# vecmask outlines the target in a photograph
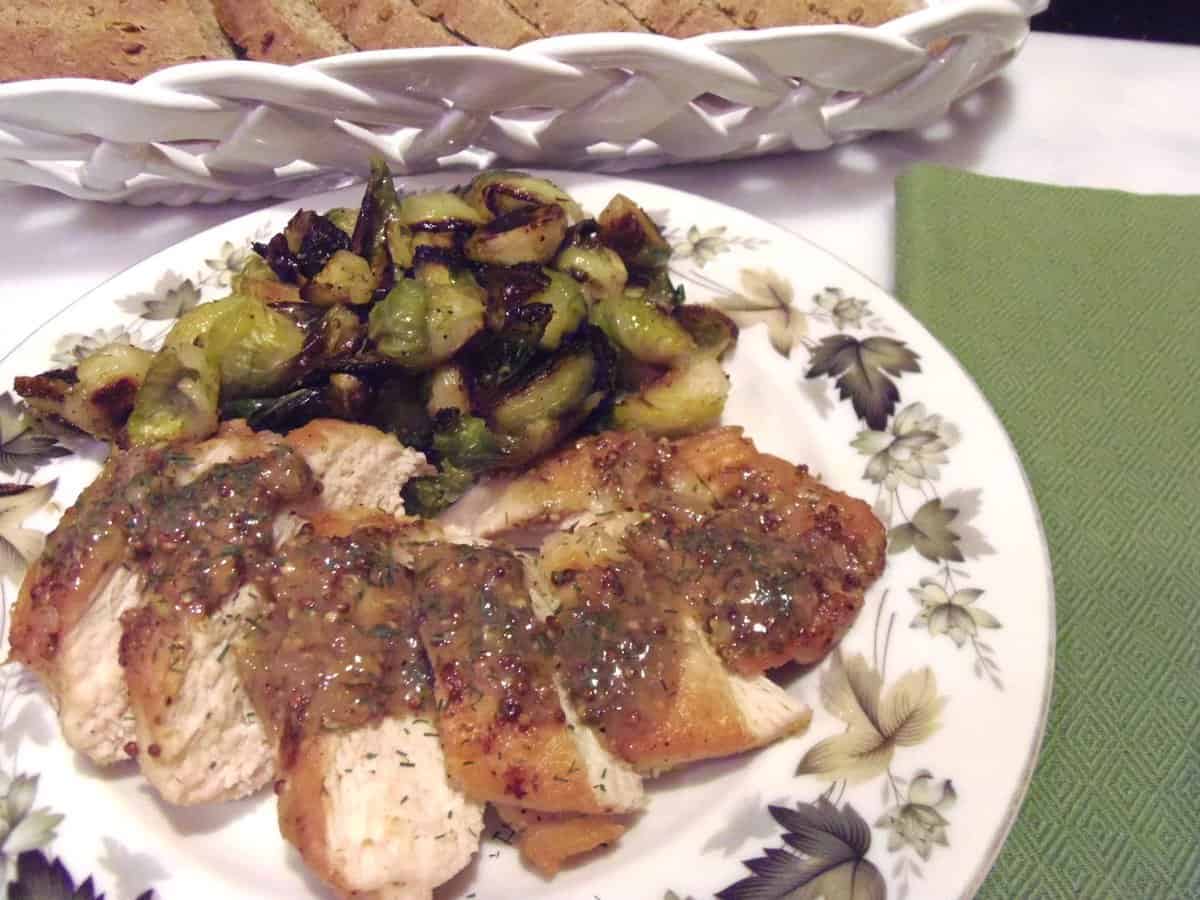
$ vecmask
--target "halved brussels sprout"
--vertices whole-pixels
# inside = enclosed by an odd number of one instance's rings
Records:
[[[396,284],[384,299],[372,309],[369,317],[368,334],[380,352],[409,368],[422,369],[431,368],[451,357],[484,326],[484,308],[482,291],[464,281],[460,283],[428,285],[406,277]]]
[[[319,355],[328,358],[353,354],[360,348],[365,335],[365,328],[358,315],[344,304],[335,304],[326,310],[317,326],[317,334],[319,341]]]
[[[553,314],[552,308],[546,304],[526,304],[508,310],[501,329],[482,333],[463,360],[467,368],[472,391],[481,407],[486,407],[497,392],[521,374],[538,352],[543,334]]]
[[[464,195],[466,202],[482,213],[499,216],[524,208],[551,204],[561,206],[572,222],[583,218],[581,207],[561,188],[548,180],[515,171],[493,170],[479,174],[468,186]]]
[[[526,262],[546,263],[553,259],[567,232],[567,218],[561,206],[549,205],[518,209],[497,218],[476,230],[466,242],[463,249],[468,258],[478,262],[499,265],[513,265]]]
[[[406,270],[412,267],[414,250],[414,236],[411,229],[396,220],[388,221],[385,230],[385,238],[390,258],[398,270]]]
[[[629,353],[639,361],[665,365],[695,352],[697,346],[688,332],[668,314],[644,299],[628,294],[608,298],[594,305],[591,312],[592,322],[603,331],[616,346]]]
[[[406,195],[400,203],[397,220],[415,231],[442,231],[469,230],[488,221],[491,216],[477,209],[465,201],[457,194],[437,191]]]
[[[516,390],[509,394],[492,409],[491,419],[502,432],[516,433],[536,420],[548,418],[557,419],[575,409],[591,394],[597,372],[597,361],[587,348],[562,354],[537,371]]]
[[[220,371],[204,348],[191,343],[165,347],[156,354],[135,399],[134,407],[127,424],[129,442],[135,445],[146,445],[182,439],[195,440],[206,438],[215,431],[218,423],[218,404],[220,389]]]
[[[668,270],[664,268],[650,270],[636,270],[625,290],[626,294],[640,297],[652,303],[659,308],[667,312],[671,312],[683,304],[686,299],[685,290],[682,284],[677,286],[672,284]]]
[[[613,425],[622,430],[643,430],[653,435],[670,437],[693,433],[712,426],[720,419],[729,390],[728,378],[716,358],[709,355],[698,355],[687,360],[635,395],[619,399],[612,410]]]
[[[544,274],[549,280],[548,285],[530,298],[529,302],[549,305],[552,310],[552,315],[542,335],[539,345],[543,350],[556,350],[566,336],[576,331],[587,317],[587,304],[582,291],[578,284],[568,275],[551,269],[543,269]]]
[[[258,298],[269,303],[296,302],[300,300],[299,287],[295,284],[282,282],[263,258],[257,255],[250,255],[241,271],[232,278],[232,288],[234,293]]]
[[[654,268],[665,264],[670,255],[671,249],[656,225],[640,207],[623,194],[616,194],[598,218],[601,240],[616,251],[628,265],[643,268]]]
[[[737,324],[728,316],[713,306],[697,304],[679,306],[674,312],[674,318],[692,337],[700,352],[719,357],[723,355],[735,346],[739,331]]]
[[[583,285],[592,302],[621,294],[627,283],[628,275],[624,262],[614,250],[597,242],[569,243],[559,252],[554,264],[557,269],[568,274]]]
[[[348,207],[339,207],[328,210],[323,216],[340,229],[349,237],[353,236],[359,212],[358,208]]]
[[[347,250],[338,249],[329,259],[325,266],[305,285],[300,289],[300,295],[306,301],[321,306],[329,306],[339,303],[362,305],[372,302],[377,281],[367,260]]]
[[[195,345],[204,347],[219,369],[221,389],[228,396],[251,396],[270,392],[284,385],[305,345],[305,332],[290,318],[253,298],[229,298],[235,302],[226,305],[223,313],[214,319],[206,334],[196,339]]]

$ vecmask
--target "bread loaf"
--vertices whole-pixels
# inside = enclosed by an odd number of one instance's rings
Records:
[[[9,0],[7,0],[0,0],[0,35],[7,49],[0,63],[0,81],[71,76],[132,82],[158,69],[184,62],[241,57],[288,64],[354,51],[396,48],[476,45],[507,49],[544,37],[588,32],[650,32],[683,38],[711,32],[792,25],[847,24],[873,26],[920,8],[924,0],[259,0]]]
[[[132,82],[158,69],[185,62],[234,58],[234,50],[216,23],[209,0],[94,0],[66,3],[49,0],[0,0],[0,41],[6,49],[0,57],[0,81],[45,77],[83,77]]]

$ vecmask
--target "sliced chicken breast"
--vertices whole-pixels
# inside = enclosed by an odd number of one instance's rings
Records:
[[[841,638],[861,608],[864,591],[884,569],[886,531],[865,503],[825,486],[804,468],[758,451],[738,428],[722,428],[673,441],[657,440],[635,433],[607,433],[581,440],[511,483],[480,521],[480,533],[492,534],[561,521],[573,516],[635,509],[649,514],[623,541],[632,557],[642,562],[652,590],[674,594],[690,609],[724,662],[741,675],[752,676],[790,661],[816,663]]]
[[[281,548],[264,584],[263,615],[235,646],[240,674],[270,738],[277,763],[280,829],[316,873],[345,896],[425,897],[464,866],[476,850],[482,827],[482,804],[470,801],[450,784],[436,727],[432,676],[418,636],[411,577],[395,545],[396,529],[354,514],[345,518],[323,516],[324,533],[309,525]]]
[[[262,612],[258,591],[236,591],[228,596],[210,598],[211,606],[199,615],[179,616],[171,609],[144,607],[126,620],[126,639],[131,651],[124,653],[126,680],[132,695],[142,771],[165,799],[180,805],[204,803],[244,796],[259,789],[273,777],[275,752],[241,684],[229,646]],[[403,509],[400,489],[411,474],[425,471],[424,456],[403,446],[395,437],[366,426],[332,420],[318,420],[281,438],[264,433],[254,435],[263,445],[294,456],[306,469],[316,489],[295,494],[268,513],[268,504],[251,495],[261,491],[261,481],[241,487],[229,511],[240,516],[247,508],[271,523],[274,540],[269,548],[265,531],[257,551],[243,546],[244,580],[309,517],[325,516],[352,509],[388,520]],[[227,462],[217,455],[224,445],[209,449],[205,463]]]
[[[758,747],[806,728],[812,713],[766,677],[743,678],[728,671],[710,645],[689,606],[674,593],[656,592],[643,564],[628,553],[624,543],[625,533],[643,518],[640,514],[624,514],[548,536],[538,560],[536,581],[551,638],[570,700],[583,722],[599,731],[606,746],[640,772],[654,774],[699,760],[731,755]]]
[[[630,767],[605,751],[588,728],[577,728],[572,709],[565,707],[554,677],[554,659],[546,633],[533,612],[522,563],[516,555],[503,549],[433,542],[413,548],[417,599],[421,615],[420,635],[433,670],[438,709],[437,723],[451,780],[473,799],[552,812],[612,813],[635,810],[644,802],[640,780]]]

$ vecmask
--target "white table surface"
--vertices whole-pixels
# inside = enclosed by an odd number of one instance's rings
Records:
[[[881,135],[823,152],[663,169],[631,176],[683,189],[737,206],[806,236],[890,289],[893,277],[893,180],[913,162],[931,161],[984,173],[1063,184],[1116,188],[1141,192],[1200,193],[1200,124],[1194,100],[1200,89],[1200,48],[1195,47],[1034,34],[1007,72],[961,103],[941,122],[920,133]],[[0,186],[0,209],[8,226],[0,243],[0,357],[65,304],[136,261],[208,227],[269,203],[172,208],[107,206],[68,199],[42,189]]]

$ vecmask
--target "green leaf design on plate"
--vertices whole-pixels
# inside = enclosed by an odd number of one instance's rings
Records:
[[[771,814],[786,830],[782,840],[792,849],[766,848],[763,856],[743,862],[754,874],[717,893],[719,900],[881,900],[886,897],[886,886],[878,869],[865,858],[871,844],[871,832],[865,820],[847,803],[840,810],[823,796],[811,804],[800,803],[795,809],[781,806],[768,807]]]
[[[893,527],[889,533],[889,552],[895,554],[914,548],[927,559],[934,562],[946,560],[960,563],[965,559],[959,545],[960,535],[949,526],[959,514],[957,509],[944,505],[940,498],[934,498],[924,503],[909,521]]]
[[[844,733],[820,741],[808,750],[797,767],[796,775],[815,774],[855,782],[861,782],[887,771],[896,747],[917,745],[934,733],[940,725],[939,715],[947,699],[938,695],[935,675],[928,667],[908,672],[884,692],[881,674],[870,667],[859,654],[843,659],[839,650],[834,652],[829,670],[822,677],[820,688],[822,703],[829,712],[847,724]]]
[[[899,390],[889,375],[898,377],[906,372],[920,372],[919,356],[900,341],[889,337],[874,336],[861,340],[845,333],[824,337],[812,352],[811,365],[805,378],[825,376],[835,379],[841,399],[850,399],[857,416],[877,431],[883,431],[900,398]]]
[[[906,846],[912,847],[923,860],[928,860],[935,845],[949,846],[947,830],[950,823],[942,813],[950,809],[956,801],[957,795],[951,780],[936,781],[928,770],[920,770],[915,775],[909,785],[905,801],[887,810],[876,822],[876,826],[889,830],[888,851],[894,852]]]

